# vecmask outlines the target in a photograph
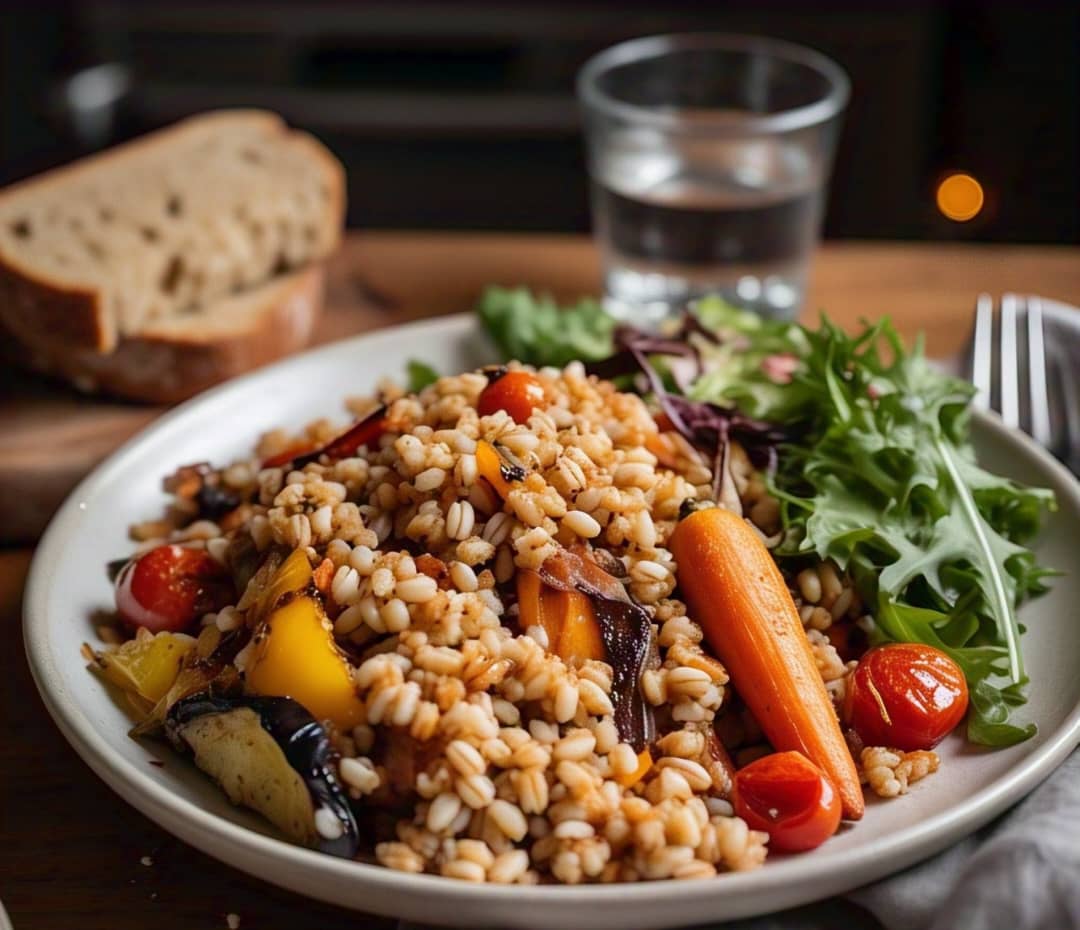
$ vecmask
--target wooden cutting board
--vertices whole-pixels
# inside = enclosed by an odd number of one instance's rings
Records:
[[[595,256],[582,238],[379,233],[350,235],[339,252],[328,264],[325,308],[312,342],[320,344],[362,332],[423,317],[469,309],[483,284],[494,281],[535,286],[569,298],[598,290]],[[49,518],[75,484],[91,469],[166,409],[85,396],[64,384],[9,367],[0,371],[0,543],[30,542],[39,537]]]

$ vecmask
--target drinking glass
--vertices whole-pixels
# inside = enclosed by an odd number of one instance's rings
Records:
[[[840,67],[820,53],[798,45],[761,37],[699,33],[638,38],[610,47],[587,62],[578,76],[578,94],[584,108],[595,234],[601,248],[608,308],[617,316],[642,325],[656,324],[702,295],[714,293],[773,318],[794,319],[804,296],[810,258],[820,232],[825,195],[841,116],[849,95],[849,81]]]

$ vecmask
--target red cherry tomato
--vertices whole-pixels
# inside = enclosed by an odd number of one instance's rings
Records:
[[[955,662],[941,651],[926,645],[914,643],[895,643],[872,648],[861,658],[849,685],[845,703],[845,717],[866,745],[886,746],[908,751],[932,749],[962,721],[968,707],[968,690],[963,672]]]
[[[235,594],[231,579],[223,567],[204,551],[173,545],[165,545],[153,549],[128,563],[117,576],[115,590],[117,609],[121,620],[132,628],[145,627],[152,632],[168,631],[175,632],[187,630],[205,613],[216,611],[233,602]]]
[[[525,424],[535,408],[543,404],[544,398],[543,388],[538,379],[531,373],[520,370],[510,370],[498,376],[482,391],[478,400],[477,408],[480,416],[486,416],[504,409],[517,424]]]
[[[841,818],[841,801],[825,773],[796,750],[763,756],[738,771],[735,778],[734,795],[735,812],[753,829],[767,832],[770,837],[770,849],[783,852],[798,852],[814,849],[835,833]]]

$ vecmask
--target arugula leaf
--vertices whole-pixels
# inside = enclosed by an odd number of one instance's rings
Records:
[[[824,318],[816,331],[772,322],[736,330],[751,340],[735,364],[738,373],[710,371],[691,387],[691,392],[799,433],[798,440],[780,448],[780,468],[770,483],[780,501],[786,535],[776,555],[798,559],[812,553],[851,572],[865,603],[876,605],[877,638],[927,643],[950,654],[964,670],[972,696],[967,735],[975,742],[1004,746],[1032,735],[1034,728],[1010,723],[1014,710],[1024,703],[1024,674],[1016,609],[1023,600],[1042,592],[1047,573],[1024,546],[1054,501],[1048,491],[1022,488],[977,466],[968,436],[971,386],[932,370],[919,343],[909,352],[887,320],[850,337]],[[789,384],[779,384],[769,376],[767,359],[782,352],[798,359]],[[714,354],[705,366],[724,362]]]
[[[1019,641],[1020,631],[1012,608],[1016,601],[1015,586],[1006,569],[1009,558],[1024,551],[997,533],[980,513],[970,490],[964,485],[948,444],[939,435],[935,440],[935,448],[948,474],[957,507],[949,514],[938,519],[934,525],[934,538],[950,556],[952,561],[968,561],[972,569],[980,575],[986,590],[987,611],[995,622],[999,636],[1005,641],[1009,656],[1009,677],[1013,684],[1020,685],[1025,678]],[[906,581],[912,580],[923,571],[909,566],[903,576],[891,582],[897,589]],[[936,553],[933,560],[922,557],[923,564],[946,561],[944,553]],[[894,563],[884,571],[896,571]],[[881,579],[878,583],[885,585],[887,580]],[[935,579],[941,585],[939,573]]]
[[[491,285],[481,296],[476,309],[485,329],[505,356],[539,367],[550,365],[561,367],[574,360],[593,361],[609,358],[613,351],[613,338],[616,322],[596,299],[584,298],[576,303],[562,308],[548,295],[534,295],[526,288],[508,289]]]
[[[411,393],[417,393],[424,388],[438,380],[439,376],[438,372],[429,365],[416,359],[411,359],[406,363],[407,379],[407,390]]]
[[[1036,726],[1030,723],[1022,727],[1008,723],[1012,708],[1022,705],[1026,700],[1018,686],[994,687],[986,678],[977,682],[968,694],[973,710],[969,718],[968,735],[973,742],[994,746],[1010,746],[1030,738],[1037,732]]]

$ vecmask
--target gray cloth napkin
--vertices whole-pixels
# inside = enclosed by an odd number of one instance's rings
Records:
[[[1080,927],[1080,753],[1074,753],[1029,797],[986,828],[939,855],[896,876],[855,892],[851,897],[874,914],[888,930],[958,930],[962,928],[1009,928],[1013,930],[1065,930]]]

